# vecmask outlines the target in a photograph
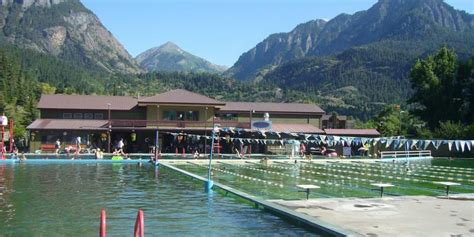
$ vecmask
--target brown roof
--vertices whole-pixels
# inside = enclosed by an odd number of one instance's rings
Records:
[[[264,112],[273,113],[314,113],[323,114],[324,112],[320,107],[314,104],[290,103],[260,103],[238,102],[227,102],[225,106],[220,109],[221,113],[242,112],[248,112],[253,110],[258,113],[266,113]]]
[[[32,130],[42,130],[46,129],[55,130],[107,130],[107,126],[108,122],[107,120],[85,120],[63,119],[37,119],[26,128]]]
[[[272,124],[272,130],[276,132],[296,133],[300,133],[319,134],[324,134],[324,131],[312,125],[308,124]]]
[[[110,110],[130,110],[137,105],[137,99],[132,97],[124,96],[108,96],[86,95],[70,95],[58,94],[56,95],[42,95],[39,102],[37,107],[40,109],[77,109],[100,110],[108,110],[108,103],[110,103]]]
[[[380,133],[375,129],[326,129],[324,130],[327,135],[335,135],[344,136],[342,135],[351,136],[380,136]]]
[[[139,99],[139,103],[148,103],[169,104],[189,104],[212,105],[224,105],[225,103],[210,98],[202,95],[185,90],[181,89],[175,89],[177,90],[172,90],[164,93],[158,94],[154,96],[141,98]]]

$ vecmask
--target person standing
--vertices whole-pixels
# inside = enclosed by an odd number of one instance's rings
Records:
[[[81,150],[81,138],[79,135],[76,139],[76,154],[79,154]]]
[[[60,139],[58,138],[55,143],[55,154],[59,154],[59,152],[61,145]]]
[[[300,157],[304,158],[306,153],[306,148],[303,142],[301,142],[300,145]]]

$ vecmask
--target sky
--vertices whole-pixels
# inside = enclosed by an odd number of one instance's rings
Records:
[[[271,34],[290,31],[299,24],[316,19],[322,19],[329,20],[342,13],[352,14],[358,11],[370,8],[378,0],[80,0],[83,4],[97,15],[105,27],[120,41],[130,54],[134,57],[148,49],[159,46],[169,41],[174,42],[184,50],[203,58],[213,63],[230,67],[237,61],[240,55],[252,48]],[[444,0],[455,8],[474,14],[474,5],[473,0]]]

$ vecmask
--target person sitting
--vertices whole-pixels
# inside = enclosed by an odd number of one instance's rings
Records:
[[[200,155],[198,151],[199,150],[195,150],[195,152],[193,156],[194,159],[198,159]]]
[[[264,165],[268,165],[272,163],[271,162],[268,158],[269,157],[265,157],[261,159],[260,162],[260,163]]]
[[[70,146],[65,147],[65,149],[64,149],[67,155],[69,156],[70,154],[75,152],[76,150],[73,146],[69,145]]]
[[[334,150],[330,150],[325,147],[327,146],[323,146],[321,149],[321,154],[322,152],[323,156],[333,157],[337,157],[338,156],[336,151]]]
[[[95,155],[96,159],[103,159],[103,153],[100,148],[97,148],[96,152],[95,150]]]
[[[24,153],[21,153],[20,160],[19,158],[20,162],[22,161],[26,161],[27,159]]]
[[[153,153],[150,157],[150,161],[149,161],[150,163],[157,164],[159,159],[161,158],[161,153],[159,150],[157,153]]]
[[[236,148],[234,148],[236,155],[238,158],[242,158],[242,156],[238,149]]]
[[[19,159],[18,151],[19,150],[15,148],[15,149],[11,155],[11,159]]]

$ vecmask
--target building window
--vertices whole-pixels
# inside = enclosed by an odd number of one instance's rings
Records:
[[[103,113],[94,113],[94,119],[99,119],[100,120],[104,118],[104,117]]]
[[[186,115],[186,120],[193,121],[199,121],[199,112],[197,111],[188,111]]]
[[[81,113],[74,113],[73,117],[75,118],[73,119],[82,119],[83,118],[83,114]]]
[[[163,114],[163,120],[186,121],[199,121],[199,111],[177,111],[172,110],[168,111],[164,111]]]
[[[73,115],[72,117],[72,113],[63,113],[63,119],[72,119]]]
[[[185,120],[185,112],[179,111],[177,113],[177,120],[181,121]]]
[[[224,120],[229,120],[236,121],[237,119],[237,115],[235,114],[223,114],[222,116],[221,114],[221,119]]]
[[[163,120],[176,120],[176,111],[172,110],[173,111],[164,111],[163,114]]]
[[[94,117],[92,113],[84,113],[84,119],[93,119]]]

